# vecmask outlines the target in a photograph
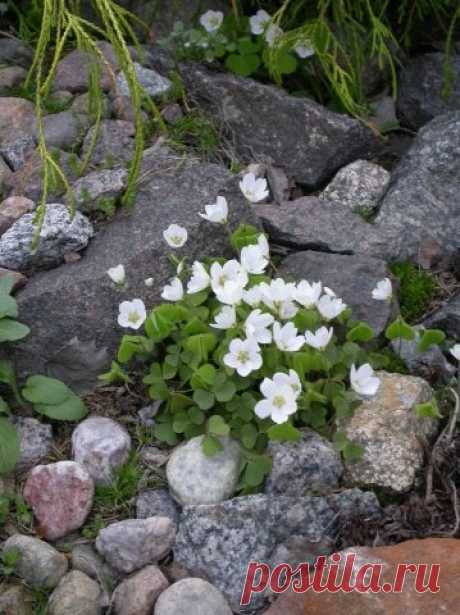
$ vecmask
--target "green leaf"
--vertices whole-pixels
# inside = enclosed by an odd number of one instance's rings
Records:
[[[149,395],[153,400],[157,400],[166,401],[169,397],[170,392],[168,387],[164,381],[165,380],[157,380],[153,382],[149,388]]]
[[[374,331],[370,326],[363,322],[360,322],[352,328],[347,334],[346,339],[351,342],[367,342],[374,338]]]
[[[215,334],[211,333],[202,333],[204,334],[195,335],[187,339],[184,344],[185,348],[193,353],[198,358],[200,362],[207,361],[209,354],[216,347],[218,340]]]
[[[154,432],[155,438],[159,440],[160,442],[164,442],[172,446],[177,444],[178,440],[177,436],[172,427],[171,423],[167,422],[159,423],[155,424]]]
[[[223,450],[223,446],[220,441],[216,438],[210,435],[204,435],[201,446],[204,454],[209,457],[213,456]]]
[[[152,311],[144,323],[144,327],[147,334],[153,341],[158,342],[168,337],[173,329],[172,321],[167,318],[156,308],[156,309]]]
[[[208,329],[207,325],[203,323],[200,319],[195,317],[188,323],[182,328],[182,334],[186,337],[188,337],[202,333],[207,333]]]
[[[30,333],[30,329],[25,325],[9,318],[5,318],[0,321],[0,342],[11,341],[16,341],[21,339],[25,337]]]
[[[252,449],[255,445],[257,440],[258,434],[258,430],[253,424],[249,423],[242,426],[240,434],[241,440],[243,444],[247,449]]]
[[[424,352],[428,350],[432,345],[438,345],[442,343],[446,339],[446,335],[443,331],[435,329],[428,329],[424,331],[422,336],[418,344],[418,348],[419,352]]]
[[[7,419],[3,417],[0,417],[0,474],[8,473],[14,470],[20,453],[20,438],[15,426]]]
[[[414,409],[418,417],[423,418],[443,418],[439,411],[438,404],[434,398],[429,402],[416,405]]]
[[[148,340],[142,336],[123,335],[118,351],[118,355],[117,358],[120,363],[125,363],[129,362],[134,355],[139,354],[143,354],[146,352],[146,348],[145,344]]]
[[[236,393],[236,387],[234,383],[230,380],[226,380],[226,381],[213,389],[217,401],[223,403],[228,402],[232,400]]]
[[[225,64],[227,69],[241,76],[246,77],[251,75],[257,71],[261,63],[260,57],[256,54],[247,54],[243,55],[235,53],[231,53],[226,59]]]
[[[174,417],[172,425],[174,432],[179,434],[184,433],[187,428],[190,424],[190,420],[188,416],[185,412],[181,412]]]
[[[293,320],[294,323],[297,328],[302,331],[307,330],[314,331],[317,327],[321,320],[319,313],[313,309],[307,309],[303,308],[298,311]]]
[[[230,430],[229,425],[225,421],[220,415],[212,415],[208,421],[207,424],[208,433],[217,436],[224,436],[228,435]]]
[[[22,392],[23,397],[28,401],[34,404],[37,403],[57,405],[65,402],[68,397],[74,396],[74,393],[62,382],[56,379],[40,375],[36,375],[28,378]]]
[[[8,405],[6,401],[1,397],[0,398],[0,415],[8,415],[10,414],[10,410]]]
[[[205,419],[205,414],[200,409],[196,407],[192,407],[188,412],[188,416],[189,416],[191,422],[195,425],[201,425],[204,423]]]
[[[259,50],[259,45],[250,38],[248,37],[246,38],[241,38],[238,42],[238,50],[240,54],[245,55],[257,53]]]
[[[88,410],[82,400],[73,394],[59,404],[50,404],[34,403],[34,409],[39,413],[55,420],[66,421],[64,420],[72,421],[76,421],[80,420],[86,416],[88,412]]]
[[[11,362],[6,360],[0,360],[0,382],[6,384],[10,385],[14,385],[16,381],[15,373]]]
[[[9,295],[5,294],[0,294],[0,318],[8,317],[15,318],[18,316],[18,312],[17,303],[15,299]]]
[[[215,402],[214,393],[210,392],[203,389],[199,389],[193,392],[193,400],[198,406],[202,410],[207,410],[213,407]]]
[[[270,440],[283,442],[284,441],[299,442],[302,436],[302,433],[292,425],[288,422],[278,425],[274,425],[268,429],[267,434]]]
[[[244,474],[244,480],[247,485],[251,487],[257,487],[262,484],[267,474],[271,471],[272,465],[272,461],[270,457],[266,455],[260,455],[248,462]]]
[[[385,332],[387,339],[392,340],[400,338],[410,341],[415,338],[415,332],[413,328],[404,321],[402,317],[398,317],[395,321],[388,326]]]
[[[213,365],[209,364],[203,365],[196,371],[191,380],[191,385],[193,389],[197,389],[212,385],[214,381],[216,373],[216,369]]]
[[[275,61],[276,63],[276,70],[281,74],[291,74],[295,72],[297,68],[297,61],[295,57],[291,53],[287,52],[282,52],[277,56]]]
[[[245,246],[257,244],[258,238],[261,233],[261,231],[254,226],[245,224],[241,224],[232,234],[230,239],[232,247],[239,252]]]
[[[8,274],[0,277],[0,295],[10,295],[15,283],[15,278],[12,274]]]
[[[110,371],[100,375],[98,379],[105,383],[110,384],[120,382],[130,383],[131,379],[128,374],[124,371],[118,363],[112,360]]]

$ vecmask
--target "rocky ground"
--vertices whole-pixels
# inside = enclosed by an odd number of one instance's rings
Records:
[[[24,615],[47,612],[51,615],[96,615],[111,610],[118,615],[154,615],[257,613],[375,612],[374,598],[315,595],[274,597],[265,593],[256,595],[246,611],[238,605],[249,560],[298,563],[355,546],[363,557],[385,559],[390,571],[397,561],[444,561],[446,585],[434,604],[408,592],[404,608],[416,613],[455,612],[460,593],[455,578],[460,553],[458,500],[460,443],[447,394],[441,397],[443,422],[417,418],[412,408],[432,398],[433,390],[453,381],[454,367],[439,349],[417,356],[409,342],[392,349],[405,361],[405,373],[381,373],[381,390],[344,425],[347,435],[364,446],[363,458],[347,465],[327,440],[306,430],[300,443],[270,443],[269,452],[276,461],[261,493],[236,497],[241,450],[230,439],[217,457],[204,458],[197,439],[171,451],[151,439],[156,410],[135,387],[94,387],[113,356],[121,333],[114,325],[120,301],[137,296],[153,306],[170,274],[162,233],[171,222],[188,228],[187,257],[226,254],[226,234],[219,229],[212,232],[196,214],[219,193],[232,204],[230,224],[249,222],[265,229],[279,258],[279,273],[293,279],[320,279],[335,290],[380,335],[393,316],[391,304],[367,300],[379,279],[391,276],[390,263],[407,260],[447,280],[439,297],[418,320],[421,326],[442,328],[451,339],[460,340],[460,64],[460,56],[453,56],[454,90],[447,102],[438,94],[443,62],[442,53],[423,53],[401,68],[401,87],[394,111],[405,130],[384,140],[357,120],[270,86],[187,62],[176,67],[169,56],[151,44],[137,60],[138,76],[176,138],[154,134],[146,145],[133,211],[115,208],[127,182],[127,165],[133,154],[135,132],[129,98],[110,45],[100,47],[118,75],[116,84],[103,75],[104,117],[86,175],[77,178],[74,164],[88,153],[94,129],[88,107],[88,61],[82,52],[72,51],[58,64],[53,94],[60,110],[45,116],[45,138],[71,178],[79,209],[71,219],[61,188],[53,187],[37,252],[30,252],[34,212],[42,191],[41,162],[36,153],[37,129],[33,103],[17,94],[31,60],[30,51],[15,39],[1,38],[0,51],[0,268],[16,272],[21,320],[31,326],[32,334],[17,347],[16,360],[21,376],[36,372],[54,375],[85,396],[92,415],[78,425],[63,427],[25,415],[16,419],[21,438],[21,456],[16,475],[0,479],[0,491],[11,504],[0,528],[4,556],[0,565],[0,613]],[[249,165],[269,181],[270,195],[266,202],[249,209],[238,188],[239,172]],[[189,135],[179,144],[177,129],[197,111],[212,120],[219,144],[210,152]],[[111,283],[106,271],[120,262],[129,274],[129,285],[121,290]],[[381,613],[403,612],[387,595]],[[178,95],[172,74],[180,77],[186,93]],[[5,554],[15,546],[15,575]]]

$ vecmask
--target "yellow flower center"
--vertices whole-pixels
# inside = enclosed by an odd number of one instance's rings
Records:
[[[128,315],[128,321],[133,324],[135,324],[139,321],[140,317],[139,313],[138,312],[134,310],[135,311],[130,311]]]
[[[238,360],[243,364],[249,361],[250,356],[248,352],[246,351],[239,351],[237,355]]]
[[[285,398],[281,395],[275,395],[273,399],[273,405],[278,408],[282,408],[285,404],[286,402]]]

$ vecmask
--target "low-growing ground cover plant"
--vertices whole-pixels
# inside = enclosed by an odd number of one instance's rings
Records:
[[[172,223],[164,232],[164,239],[174,252],[170,257],[176,272],[162,291],[163,303],[148,311],[140,298],[121,302],[118,325],[133,330],[133,334],[124,335],[110,372],[101,376],[104,382],[129,381],[136,376],[129,371],[129,364],[135,359],[151,399],[159,403],[155,431],[156,438],[170,445],[201,435],[204,454],[213,455],[223,449],[220,437],[230,435],[241,443],[244,455],[240,488],[246,492],[260,485],[270,468],[271,460],[265,453],[268,441],[297,441],[301,436],[300,427],[310,427],[329,437],[347,459],[360,455],[360,447],[346,438],[340,427],[342,419],[351,414],[364,398],[377,394],[381,382],[373,370],[387,365],[388,357],[371,348],[375,333],[367,323],[354,320],[350,308],[320,281],[288,281],[278,276],[270,261],[269,245],[264,234],[254,226],[242,225],[228,236],[236,257],[229,260],[217,258],[187,263],[185,258],[176,257],[188,240],[187,229]],[[250,203],[256,203],[267,197],[267,182],[247,173],[239,186]],[[200,216],[211,223],[227,226],[228,204],[224,197],[218,195],[215,203],[206,205]],[[387,339],[413,339],[416,332],[400,317],[385,330]],[[384,279],[373,290],[374,300],[392,301],[391,280]],[[424,332],[418,344],[421,350],[445,339],[441,331]],[[117,285],[125,282],[125,269],[120,265],[107,272]],[[429,404],[422,412],[436,414],[436,406]]]
[[[67,420],[74,421],[79,420],[85,416],[88,410],[82,400],[76,395],[63,383],[58,380],[41,375],[30,376],[22,388],[18,387],[13,362],[2,357],[0,364],[0,474],[14,470],[20,453],[20,438],[15,425],[11,418],[18,407],[30,406],[34,411],[53,420]],[[8,275],[0,279],[0,343],[5,346],[25,338],[30,332],[29,328],[16,320],[18,313],[17,301],[11,295],[14,283],[14,276]]]

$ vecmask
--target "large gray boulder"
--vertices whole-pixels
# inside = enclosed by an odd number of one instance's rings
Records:
[[[314,188],[329,178],[342,166],[360,157],[365,157],[374,144],[374,135],[358,121],[348,116],[335,113],[309,99],[291,96],[281,89],[227,73],[213,72],[197,64],[186,63],[181,66],[181,74],[189,95],[231,132],[237,155],[244,161],[270,162],[290,172],[299,183]]]
[[[413,58],[400,70],[397,106],[397,113],[402,124],[416,130],[437,116],[455,110],[460,110],[460,55],[454,53],[449,59],[451,77],[446,83],[445,66],[446,59],[444,53],[436,52],[423,54]],[[446,98],[444,89],[447,84],[449,94]]]
[[[233,228],[240,222],[255,223],[256,219],[240,192],[237,178],[224,167],[186,158],[159,147],[145,151],[141,180],[133,208],[129,210],[121,210],[116,217],[101,230],[88,247],[80,261],[66,264],[55,270],[39,273],[30,280],[25,290],[18,297],[22,320],[30,324],[32,331],[25,343],[18,346],[18,358],[23,371],[33,373],[46,371],[47,364],[59,350],[77,336],[82,343],[93,339],[98,348],[107,347],[109,351],[108,358],[112,357],[124,331],[116,325],[119,302],[137,297],[142,298],[149,308],[159,301],[163,286],[173,273],[168,257],[170,251],[161,234],[172,222],[187,227],[189,236],[187,244],[179,252],[179,256],[187,256],[190,262],[205,255],[232,255],[225,231],[221,226],[211,225],[198,216],[205,204],[213,202],[218,194],[228,197],[230,213],[230,223]],[[115,286],[106,273],[108,269],[120,263],[124,264],[127,276],[128,286],[122,289]],[[152,276],[155,284],[147,289],[143,281]]]
[[[460,340],[460,293],[458,293],[450,298],[445,304],[424,320],[423,325],[427,328],[439,328],[445,331],[449,337],[452,337],[453,339]]]

